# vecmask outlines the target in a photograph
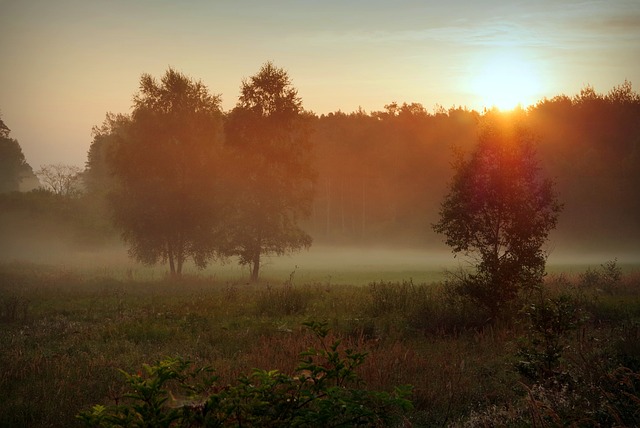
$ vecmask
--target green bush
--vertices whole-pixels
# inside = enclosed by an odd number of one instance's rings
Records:
[[[532,380],[541,380],[560,375],[558,368],[562,356],[567,346],[567,334],[578,327],[584,320],[584,315],[582,310],[572,297],[566,295],[561,295],[554,298],[541,298],[539,302],[526,305],[524,312],[528,321],[528,333],[524,344],[520,348],[517,355],[521,358],[516,367],[519,373]]]
[[[130,374],[123,371],[130,392],[123,397],[123,401],[110,406],[99,405],[77,415],[86,427],[213,427],[236,426],[252,427],[309,426],[369,426],[388,425],[400,419],[403,413],[411,409],[410,387],[399,387],[392,393],[364,390],[355,370],[365,361],[366,354],[352,349],[340,350],[340,340],[328,345],[325,341],[328,331],[325,323],[305,323],[316,335],[321,343],[319,348],[312,348],[301,354],[301,360],[293,377],[275,370],[268,371],[255,369],[251,375],[240,377],[235,385],[220,386],[210,368],[192,369],[190,362],[177,358],[167,358],[152,366],[144,365],[145,373]]]

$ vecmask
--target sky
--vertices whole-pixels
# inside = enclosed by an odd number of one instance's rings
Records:
[[[107,112],[129,113],[142,73],[160,77],[170,66],[206,84],[212,93],[221,95],[225,111],[234,107],[242,80],[255,74],[267,60],[287,70],[307,110],[320,114],[336,111],[378,111],[391,102],[418,102],[429,110],[459,106],[478,110],[494,106],[509,108],[518,103],[525,106],[544,98],[562,94],[573,96],[588,84],[602,94],[629,79],[637,92],[640,85],[640,0],[573,1],[545,0],[529,1],[305,0],[0,0],[0,114],[23,149],[27,162],[36,170],[43,164],[62,163],[83,167],[91,141],[91,128],[102,123]]]

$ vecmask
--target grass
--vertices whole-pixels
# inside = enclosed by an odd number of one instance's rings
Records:
[[[370,388],[388,391],[400,384],[413,384],[415,412],[407,416],[414,426],[445,425],[475,417],[490,408],[502,408],[526,398],[521,379],[514,368],[518,346],[528,330],[519,317],[486,327],[474,308],[452,300],[429,272],[400,283],[393,273],[370,277],[371,271],[347,273],[356,285],[344,285],[331,274],[317,272],[317,276],[301,274],[301,268],[254,285],[205,272],[189,276],[179,283],[168,281],[157,271],[70,269],[30,264],[13,263],[0,265],[0,376],[0,426],[79,426],[75,414],[97,403],[111,403],[122,394],[123,383],[118,368],[134,373],[145,363],[157,361],[166,356],[181,356],[199,365],[212,365],[225,385],[255,367],[290,372],[296,366],[298,354],[312,345],[314,339],[300,324],[311,319],[329,321],[334,338],[370,353],[359,373]],[[614,289],[580,288],[580,277],[554,273],[548,277],[548,295],[570,292],[588,313],[590,321],[571,340],[569,358],[584,359],[584,349],[599,349],[631,365],[640,360],[638,341],[640,318],[640,276],[628,272]]]

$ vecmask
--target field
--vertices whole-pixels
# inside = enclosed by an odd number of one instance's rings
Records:
[[[403,384],[413,385],[413,409],[405,417],[406,426],[483,426],[509,421],[524,426],[553,425],[554,417],[567,421],[640,421],[637,407],[640,384],[640,278],[637,264],[613,265],[622,275],[612,281],[605,266],[551,265],[543,295],[524,296],[506,319],[488,323],[476,309],[450,295],[443,285],[444,269],[455,269],[439,258],[420,270],[419,259],[409,253],[399,255],[404,261],[391,268],[380,261],[389,255],[382,250],[368,254],[367,262],[346,263],[346,254],[333,254],[334,270],[323,268],[328,260],[319,260],[316,267],[303,258],[267,263],[260,284],[246,284],[244,271],[230,265],[189,273],[179,282],[167,280],[162,270],[122,264],[99,268],[86,265],[36,264],[15,262],[0,264],[0,392],[0,426],[81,426],[75,415],[97,403],[112,404],[125,393],[123,377],[118,368],[135,374],[146,363],[154,363],[167,356],[179,356],[194,362],[196,366],[211,365],[220,377],[220,384],[231,384],[255,367],[293,373],[299,353],[314,345],[317,339],[301,324],[308,320],[328,321],[331,338],[342,338],[342,347],[358,349],[369,353],[357,372],[368,389],[386,391]],[[557,318],[569,314],[577,320],[575,328],[552,330],[563,354],[553,362],[552,373],[527,379],[521,362],[531,365],[545,352],[536,341],[535,323],[520,309],[548,301]],[[626,384],[625,395],[616,396],[611,386],[619,381]],[[567,297],[569,304],[561,307],[561,296]],[[590,408],[582,402],[597,403],[598,408]],[[572,381],[560,381],[562,372]]]

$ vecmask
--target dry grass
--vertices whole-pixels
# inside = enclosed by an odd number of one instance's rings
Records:
[[[300,352],[319,344],[317,338],[300,325],[309,319],[328,320],[332,330],[326,341],[341,340],[341,347],[366,351],[369,355],[357,372],[368,388],[388,391],[397,385],[412,384],[416,411],[407,417],[416,426],[442,426],[465,418],[495,407],[494,417],[512,402],[527,396],[513,367],[516,348],[524,327],[514,322],[478,328],[476,315],[466,308],[449,306],[441,291],[431,286],[386,283],[384,287],[334,286],[327,283],[273,285],[269,286],[217,281],[209,277],[192,277],[178,284],[161,279],[138,281],[116,276],[84,274],[68,270],[16,264],[0,266],[0,340],[0,392],[0,426],[75,426],[74,415],[96,403],[109,403],[122,392],[122,379],[118,369],[134,372],[144,363],[153,362],[168,356],[181,356],[199,365],[213,366],[223,383],[230,383],[253,368],[274,369],[292,373]],[[614,331],[629,340],[615,342],[620,354],[640,354],[630,339],[637,337],[640,308],[637,277],[626,277],[612,294],[589,289],[580,291],[597,321],[610,323],[581,333],[582,337]],[[550,278],[549,293],[580,289],[578,276],[567,279]],[[381,298],[394,300],[392,306],[383,306]]]

